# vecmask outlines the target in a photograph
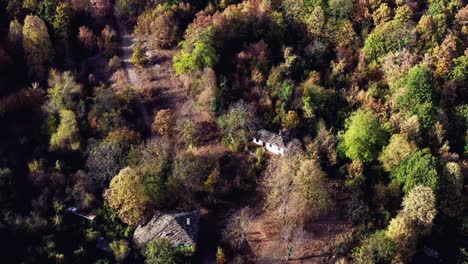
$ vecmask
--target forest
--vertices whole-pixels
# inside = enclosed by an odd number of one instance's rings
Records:
[[[324,263],[347,264],[422,263],[468,264],[468,2],[464,0],[0,0],[0,232],[2,263],[142,263],[153,264],[200,263]]]

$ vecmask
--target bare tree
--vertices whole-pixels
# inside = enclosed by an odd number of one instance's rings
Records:
[[[249,238],[249,234],[251,230],[251,226],[250,224],[252,219],[251,212],[249,207],[244,207],[229,217],[226,227],[223,232],[223,240],[230,244],[234,249],[240,249],[244,247],[247,243]]]

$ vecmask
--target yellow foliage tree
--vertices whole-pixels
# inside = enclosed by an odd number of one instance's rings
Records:
[[[110,207],[117,210],[117,214],[121,219],[124,222],[130,225],[134,226],[138,225],[144,213],[147,202],[147,198],[143,184],[143,177],[130,167],[126,167],[119,172],[111,181],[109,187],[104,196]]]
[[[78,125],[76,120],[76,116],[73,112],[69,110],[64,109],[59,111],[60,119],[60,123],[57,130],[51,137],[50,142],[50,146],[51,150],[78,150],[80,147],[80,141],[79,136]]]
[[[29,68],[29,74],[38,78],[43,78],[45,73],[47,63],[51,63],[53,59],[53,51],[50,40],[46,25],[39,17],[31,15],[27,15],[24,21],[23,32],[23,44],[26,60],[28,64]]]

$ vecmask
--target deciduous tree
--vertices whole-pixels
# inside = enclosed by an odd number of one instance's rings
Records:
[[[158,134],[164,136],[169,136],[173,130],[174,129],[175,121],[176,121],[173,113],[172,110],[168,109],[162,109],[164,110],[160,110],[156,113],[152,127],[153,131]]]
[[[161,239],[156,239],[148,243],[144,251],[145,258],[145,263],[150,264],[176,264],[176,251],[175,249],[168,240],[160,238]]]
[[[395,134],[391,136],[389,144],[383,148],[381,155],[380,154],[379,159],[382,163],[386,171],[391,171],[399,165],[401,161],[405,160],[416,148],[414,144],[409,142],[406,135],[402,134]]]
[[[251,132],[253,129],[254,121],[253,110],[246,104],[242,100],[230,107],[227,113],[218,119],[218,124],[223,130],[224,135],[223,142],[231,149],[235,151],[240,150],[250,139],[249,137]]]
[[[126,167],[119,172],[111,181],[109,187],[106,191],[104,196],[110,207],[111,207],[117,210],[117,214],[122,221],[130,225],[135,226],[139,224],[146,208],[147,199],[144,186],[143,185],[143,177],[133,169],[129,167]]]
[[[394,169],[391,174],[392,179],[403,185],[403,189],[407,194],[414,186],[421,185],[433,188],[435,190],[439,189],[440,182],[440,178],[437,171],[437,163],[434,157],[429,153],[425,150],[420,150],[415,152],[414,152],[401,162],[399,166]]]
[[[78,150],[80,147],[80,141],[77,121],[75,115],[72,111],[64,109],[59,110],[60,118],[60,123],[57,130],[51,137],[50,142],[50,146],[51,150]]]
[[[381,127],[378,120],[374,116],[372,112],[362,110],[358,110],[349,117],[346,122],[346,130],[343,135],[343,138],[339,146],[344,152],[348,158],[360,160],[365,163],[373,160],[385,144],[387,139],[386,132]]]
[[[27,15],[24,21],[23,32],[23,46],[27,63],[29,67],[29,74],[37,78],[41,79],[43,78],[48,64],[52,62],[53,58],[53,51],[49,36],[46,25],[39,17],[31,15]]]

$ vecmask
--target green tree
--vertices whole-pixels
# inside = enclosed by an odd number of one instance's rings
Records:
[[[398,98],[398,103],[403,109],[407,109],[411,114],[415,114],[419,116],[423,128],[427,128],[431,126],[434,121],[435,110],[433,103],[435,100],[434,86],[435,82],[432,71],[428,66],[419,65],[412,68],[408,73],[406,77],[406,85],[407,89],[406,93],[399,97]]]
[[[213,67],[217,63],[219,59],[215,48],[212,43],[213,28],[211,26],[207,28],[202,30],[194,34],[194,39],[186,40],[182,42],[182,49],[178,55],[174,56],[174,66],[176,73],[180,75],[188,73],[194,71],[203,69],[206,67]]]
[[[175,249],[168,240],[160,238],[152,241],[147,244],[145,249],[144,254],[146,258],[145,263],[150,264],[176,264],[176,251]]]
[[[57,5],[57,0],[42,0],[39,2],[38,9],[38,16],[40,17],[50,25],[53,23],[56,9]]]
[[[353,250],[353,258],[356,264],[379,264],[390,263],[396,250],[394,241],[387,236],[385,232],[381,230],[374,233],[362,240],[361,246]]]
[[[80,142],[78,126],[75,114],[69,110],[63,109],[59,111],[60,119],[60,123],[57,130],[51,137],[50,142],[50,146],[51,150],[79,150],[80,146]]]
[[[104,196],[110,207],[117,210],[117,214],[122,221],[130,225],[135,226],[139,224],[145,210],[147,202],[147,197],[145,191],[145,187],[143,184],[143,177],[133,169],[129,167],[126,167],[119,172],[111,181],[109,187],[105,192]]]
[[[340,142],[339,147],[349,159],[359,160],[365,163],[373,160],[385,144],[386,144],[387,138],[386,132],[381,127],[378,120],[374,116],[372,112],[362,110],[358,110],[349,117],[346,122],[346,130],[343,135],[342,141]]]
[[[46,25],[44,23],[39,17],[31,15],[27,15],[24,21],[23,30],[23,46],[25,54],[25,57],[29,67],[29,74],[40,79],[44,77],[46,69],[47,64],[52,62],[53,58],[53,51],[49,36]]]
[[[463,84],[467,83],[468,79],[468,56],[461,56],[455,59],[454,59],[453,63],[454,65],[452,71],[449,73],[450,79],[454,80],[459,83]]]
[[[439,189],[440,182],[440,178],[437,171],[437,163],[435,158],[426,150],[421,150],[414,152],[401,162],[399,166],[394,169],[391,174],[392,179],[397,182],[403,185],[404,192],[408,192],[417,185],[421,185],[433,188],[435,190]]]
[[[368,36],[365,40],[364,49],[366,57],[367,58],[373,61],[376,61],[388,53],[392,52],[413,46],[415,42],[415,37],[412,29],[407,23],[399,21],[395,19],[386,23],[381,24],[374,29]]]

